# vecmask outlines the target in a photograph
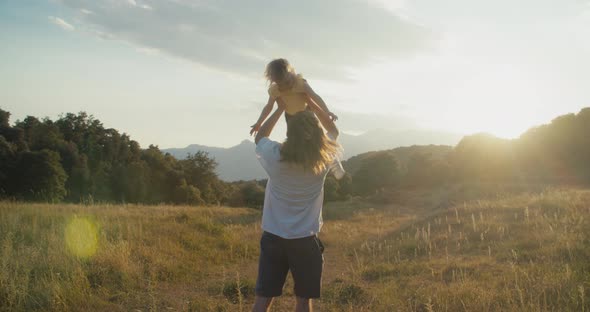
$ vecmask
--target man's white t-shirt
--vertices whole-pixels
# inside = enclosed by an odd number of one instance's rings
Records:
[[[281,161],[280,148],[282,144],[265,137],[260,139],[256,147],[256,154],[261,164],[267,173],[269,178],[266,186],[262,222],[263,230],[287,239],[301,238],[319,233],[322,225],[322,210],[324,194],[323,186],[327,174],[331,169],[337,178],[341,178],[345,174],[338,159],[336,159],[330,168],[319,174],[304,171],[301,167]]]

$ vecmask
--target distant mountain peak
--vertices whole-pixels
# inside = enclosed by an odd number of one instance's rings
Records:
[[[456,145],[462,136],[443,132],[412,130],[402,131],[404,130],[396,131],[380,128],[382,129],[373,129],[362,134],[356,135],[343,133],[338,140],[344,149],[345,159],[366,152],[373,151],[386,150],[401,146],[439,144],[446,145]],[[211,156],[215,158],[218,163],[217,171],[221,179],[228,181],[259,179],[265,178],[266,174],[260,165],[254,153],[254,142],[249,139],[244,139],[238,144],[234,146],[226,148],[192,144],[185,148],[164,150],[164,152],[169,152],[174,156],[181,159],[186,157],[188,153],[192,154],[199,150],[205,151]]]
[[[189,145],[188,145],[184,148],[199,148],[204,147],[203,145],[195,144],[191,144]]]
[[[382,128],[377,128],[366,131],[361,135],[374,134],[392,133],[395,131],[393,131],[388,129]],[[404,132],[402,131],[401,131],[399,132]]]

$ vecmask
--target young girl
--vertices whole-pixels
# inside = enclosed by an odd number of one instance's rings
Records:
[[[272,111],[275,101],[284,103],[285,109],[285,116],[287,123],[295,113],[306,110],[308,102],[313,101],[328,114],[333,121],[337,121],[337,116],[329,111],[325,103],[319,95],[314,92],[305,79],[300,74],[296,74],[294,69],[287,60],[282,58],[271,61],[266,67],[265,75],[271,84],[268,90],[269,96],[268,102],[263,109],[258,120],[251,128],[250,135],[255,134],[259,129],[262,123]]]

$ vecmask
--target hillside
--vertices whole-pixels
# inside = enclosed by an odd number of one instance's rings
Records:
[[[375,129],[359,135],[352,135],[342,134],[339,139],[345,150],[345,159],[367,152],[374,151],[386,150],[404,146],[423,145],[443,145],[454,146],[460,141],[463,135],[439,131],[417,130],[394,131],[383,129]]]
[[[412,157],[420,155],[426,156],[434,160],[445,160],[453,150],[453,146],[437,145],[429,145],[421,146],[413,145],[415,146],[400,147],[388,150],[374,151],[360,154],[352,157],[343,163],[345,170],[351,174],[354,174],[359,168],[364,160],[368,159],[378,154],[387,153],[393,155],[398,162],[398,164],[403,172]]]

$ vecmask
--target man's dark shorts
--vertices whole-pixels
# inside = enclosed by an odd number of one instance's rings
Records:
[[[323,264],[323,254],[324,246],[317,236],[312,236],[295,239],[285,239],[265,231],[261,237],[260,246],[260,255],[258,276],[256,286],[256,295],[264,297],[275,297],[281,295],[288,271],[290,270],[294,281],[294,292],[297,297],[306,298],[320,298],[321,279]]]

